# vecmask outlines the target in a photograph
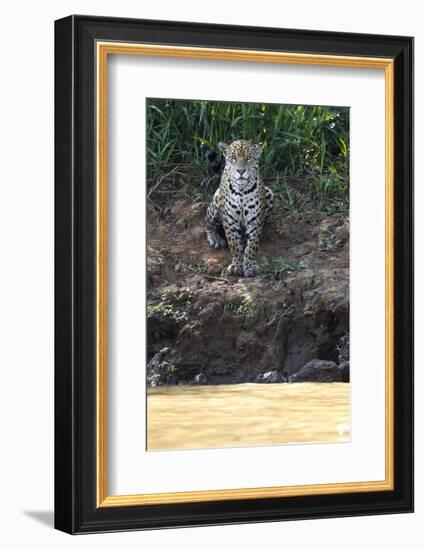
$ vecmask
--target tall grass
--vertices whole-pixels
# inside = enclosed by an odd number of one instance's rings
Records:
[[[148,188],[177,164],[191,174],[193,186],[202,192],[213,179],[210,163],[205,157],[205,148],[218,153],[218,141],[230,143],[236,139],[249,139],[265,144],[260,164],[262,177],[280,193],[283,206],[292,209],[295,203],[294,194],[299,191],[314,200],[315,207],[324,210],[346,210],[348,203],[349,147],[349,109],[344,107],[309,106],[241,103],[193,100],[149,99],[147,103],[147,182]]]

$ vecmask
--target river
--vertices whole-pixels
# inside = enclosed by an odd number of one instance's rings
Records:
[[[342,442],[350,440],[350,385],[346,383],[283,383],[279,384],[248,384],[205,386],[165,386],[148,389],[147,408],[148,450],[160,450],[271,445],[295,443]]]

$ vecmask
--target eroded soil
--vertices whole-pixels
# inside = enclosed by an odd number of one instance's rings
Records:
[[[170,199],[158,206],[148,203],[147,221],[148,303],[148,360],[166,347],[163,357],[168,369],[164,384],[227,384],[256,381],[259,374],[276,371],[285,379],[313,359],[330,360],[339,363],[340,339],[349,333],[349,233],[348,220],[340,214],[328,215],[314,211],[288,213],[275,205],[273,223],[268,225],[258,256],[261,267],[261,275],[249,279],[225,275],[225,268],[230,262],[230,251],[210,249],[205,236],[204,223],[207,202],[195,202],[189,198],[177,200]]]

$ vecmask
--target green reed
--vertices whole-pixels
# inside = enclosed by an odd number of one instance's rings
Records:
[[[205,157],[203,149],[207,148],[219,154],[218,141],[231,142],[236,139],[248,139],[265,144],[261,162],[261,172],[264,179],[279,193],[282,207],[291,210],[302,206],[302,200],[293,200],[294,195],[299,192],[322,211],[347,211],[349,190],[349,108],[343,107],[284,105],[186,100],[148,99],[147,104],[147,182],[148,188],[177,164],[190,175],[190,183],[195,191],[202,192],[213,182],[213,188],[217,186],[219,178],[211,176],[211,164]]]

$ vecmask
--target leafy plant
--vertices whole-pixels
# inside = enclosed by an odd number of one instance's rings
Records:
[[[184,291],[170,292],[165,290],[160,294],[156,294],[152,291],[148,291],[147,296],[147,318],[151,318],[157,316],[165,317],[177,322],[183,322],[189,320],[191,309],[192,311],[192,296]]]
[[[334,228],[327,227],[323,227],[321,230],[322,236],[321,240],[320,249],[327,252],[332,252],[338,249],[342,241],[337,235],[333,232]]]
[[[235,315],[245,317],[251,317],[254,315],[254,311],[252,307],[252,298],[247,294],[241,297],[241,298],[226,302],[223,307],[222,317],[229,315]]]
[[[283,257],[278,257],[272,258],[266,257],[262,257],[260,263],[260,275],[264,278],[270,278],[276,280],[283,278],[284,276],[300,270],[308,269],[310,265],[305,262],[301,261],[297,263],[291,264],[286,261]]]

